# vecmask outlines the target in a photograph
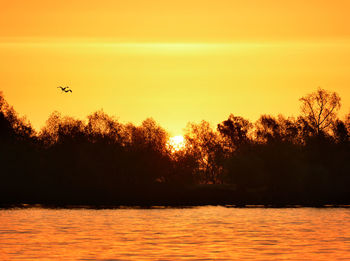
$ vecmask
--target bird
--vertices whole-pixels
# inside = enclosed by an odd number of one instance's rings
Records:
[[[63,92],[67,93],[70,92],[72,93],[72,91],[67,85],[66,87],[65,87],[60,86],[56,88],[60,88]]]
[[[68,88],[66,87],[59,86],[56,88],[60,88],[63,92],[64,91]]]

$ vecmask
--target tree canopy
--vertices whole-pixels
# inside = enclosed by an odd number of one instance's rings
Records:
[[[145,119],[138,127],[131,123],[123,124],[115,117],[108,115],[101,110],[91,114],[84,120],[62,115],[58,112],[53,112],[40,132],[36,132],[25,118],[20,118],[0,92],[0,163],[2,168],[0,172],[0,203],[29,202],[46,202],[91,203],[109,202],[115,204],[176,204],[228,202],[275,203],[314,203],[321,202],[349,203],[350,169],[350,113],[340,120],[337,116],[340,106],[340,98],[337,93],[320,89],[301,98],[301,115],[294,117],[263,115],[254,123],[242,117],[230,114],[228,119],[218,124],[216,130],[209,122],[189,123],[185,131],[185,147],[180,150],[174,150],[168,146],[169,134],[152,118]]]

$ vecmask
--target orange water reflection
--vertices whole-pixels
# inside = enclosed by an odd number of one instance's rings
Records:
[[[200,207],[183,209],[130,209],[108,210],[56,210],[40,209],[6,210],[0,211],[0,260],[31,260],[35,259],[48,260],[56,259],[77,260],[162,260],[192,259],[219,260],[238,259],[261,260],[291,259],[298,260],[333,260],[350,257],[350,209],[317,209],[307,208],[285,209],[238,209],[219,207]]]

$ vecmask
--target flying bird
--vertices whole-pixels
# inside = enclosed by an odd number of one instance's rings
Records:
[[[62,91],[66,93],[71,92],[72,94],[72,90],[67,86],[65,87],[59,86],[56,88],[60,88]]]
[[[65,91],[67,87],[58,86],[57,88],[59,88],[63,91]]]

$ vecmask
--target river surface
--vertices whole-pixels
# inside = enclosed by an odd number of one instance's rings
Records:
[[[295,260],[350,260],[350,209],[342,208],[289,208],[285,209],[251,208],[230,208],[207,206],[209,207],[150,209],[112,209],[102,210],[80,209],[43,209],[39,208],[0,210],[0,260],[182,260],[278,260],[282,259]]]

